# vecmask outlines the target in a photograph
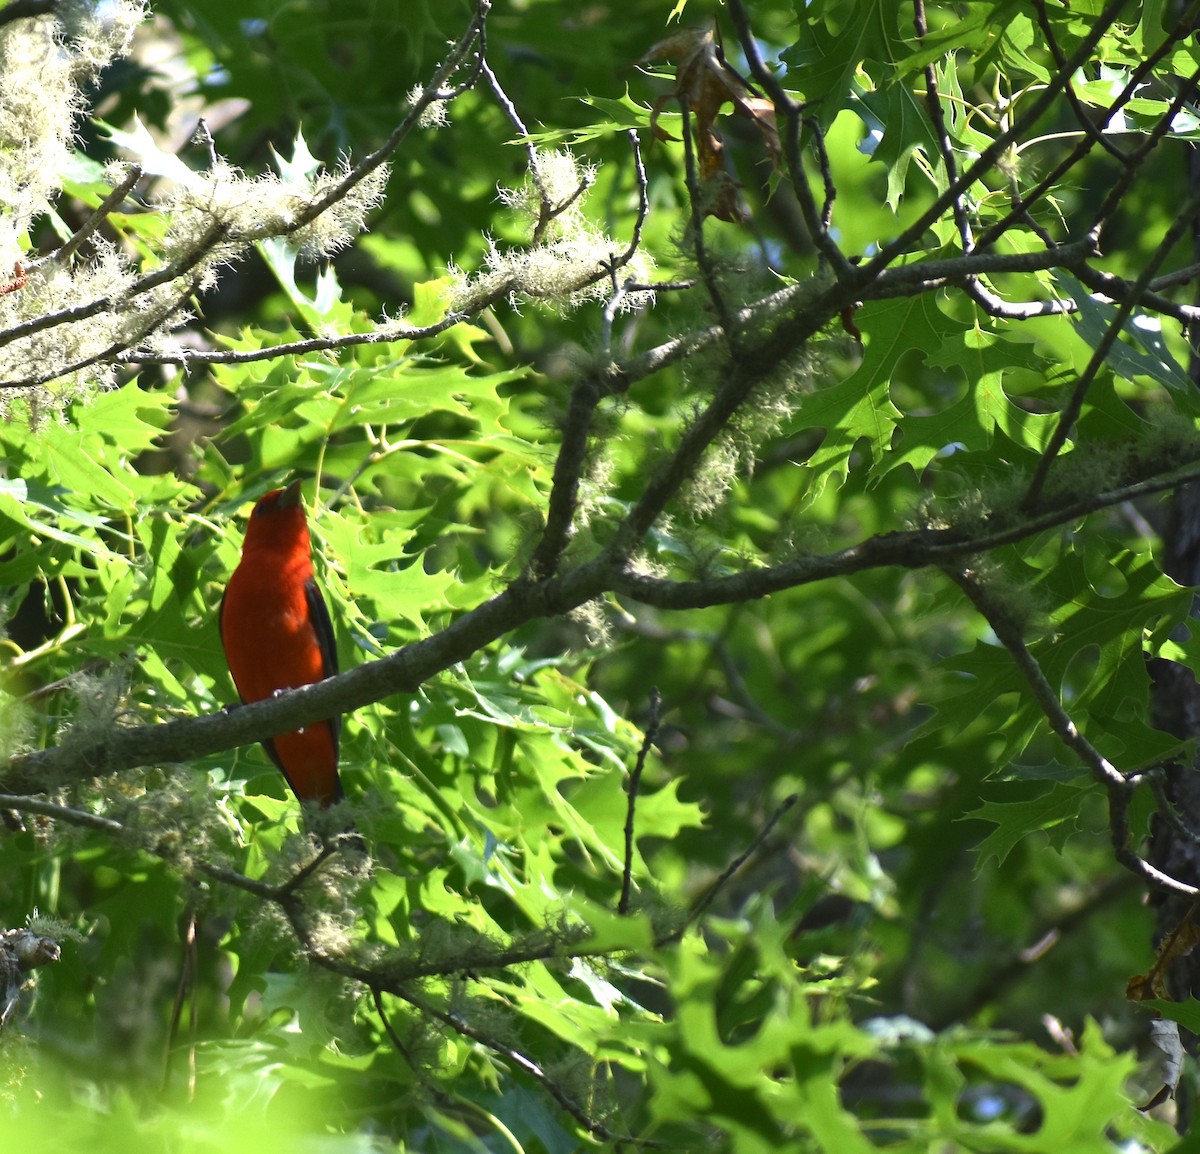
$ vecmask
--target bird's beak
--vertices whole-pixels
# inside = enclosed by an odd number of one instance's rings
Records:
[[[285,488],[278,501],[278,507],[284,507],[288,508],[299,507],[302,505],[301,485],[301,479],[296,479]]]

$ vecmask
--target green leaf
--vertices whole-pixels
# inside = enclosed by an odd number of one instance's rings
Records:
[[[966,814],[965,818],[990,822],[998,827],[977,846],[978,867],[982,868],[992,856],[1000,866],[1018,842],[1033,833],[1054,830],[1057,845],[1078,828],[1077,821],[1091,781],[1084,780],[1083,784],[1056,783],[1047,791],[1027,800],[988,802]]]
[[[867,124],[874,131],[881,131],[881,135],[871,154],[872,160],[882,163],[887,169],[887,203],[895,212],[904,193],[907,173],[912,156],[919,151],[925,156],[929,168],[938,173],[934,185],[939,193],[947,186],[936,135],[925,109],[915,95],[901,83],[892,83],[879,90],[861,92],[858,99],[869,111],[878,126]]]
[[[822,126],[827,128],[848,99],[856,72],[864,64],[891,66],[902,53],[903,45],[897,26],[897,8],[887,0],[855,0],[848,4],[837,4],[829,0],[818,0],[804,6],[799,40],[780,55],[789,68],[789,81],[806,99],[815,103]]]
[[[1115,341],[1105,359],[1114,371],[1131,381],[1147,378],[1168,388],[1188,404],[1189,411],[1199,408],[1194,401],[1195,388],[1185,368],[1180,365],[1163,340],[1161,324],[1158,318],[1136,310],[1122,322],[1121,335],[1128,339]],[[1118,306],[1108,301],[1100,300],[1068,273],[1061,270],[1054,275],[1066,289],[1080,309],[1073,323],[1081,338],[1092,348],[1096,348],[1116,321]]]

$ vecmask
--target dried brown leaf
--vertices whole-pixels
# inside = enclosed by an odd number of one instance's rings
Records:
[[[682,29],[653,45],[640,62],[676,60],[675,88],[672,93],[656,102],[651,112],[650,125],[652,133],[662,139],[674,139],[657,124],[663,108],[671,98],[684,100],[692,118],[699,178],[702,183],[719,182],[705,209],[707,214],[731,221],[741,219],[737,201],[737,184],[724,170],[724,142],[716,123],[723,107],[732,104],[734,113],[751,121],[759,132],[775,167],[780,167],[780,143],[773,103],[757,93],[726,61],[715,28],[703,29]]]

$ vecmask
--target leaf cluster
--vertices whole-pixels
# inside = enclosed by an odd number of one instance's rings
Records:
[[[0,1034],[6,1094],[37,1090],[46,1108],[12,1113],[15,1135],[38,1141],[61,1106],[129,1144],[157,1125],[186,1143],[213,1129],[256,1149],[320,1132],[340,1148],[373,1140],[412,1150],[632,1148],[828,1151],[1168,1148],[1170,1128],[1133,1108],[1162,1083],[1137,1057],[1138,1011],[1123,1004],[1124,976],[1149,968],[1145,884],[1193,894],[1197,879],[1158,874],[1147,852],[1155,764],[1187,754],[1151,717],[1147,657],[1195,664],[1187,593],[1165,575],[1153,528],[1169,490],[1200,475],[1199,411],[1183,326],[1194,322],[1182,150],[1196,136],[1186,99],[1198,65],[1186,18],[1127,6],[1023,0],[897,6],[870,0],[674,8],[693,27],[663,41],[661,2],[577,11],[556,3],[438,10],[419,5],[243,5],[162,3],[154,30],[188,78],[212,139],[172,152],[158,76],[144,72],[146,116],[92,135],[20,242],[30,279],[5,291],[49,331],[75,324],[73,301],[41,303],[39,269],[95,262],[97,229],[143,285],[183,221],[215,282],[168,260],[162,279],[202,320],[171,313],[172,337],[131,331],[97,354],[96,388],[61,394],[58,419],[0,427],[0,586],[5,590],[3,911],[13,929],[38,910],[83,933],[16,1003],[37,1046]],[[343,676],[234,712],[214,617],[250,501],[291,476],[305,477],[317,572],[336,621]],[[351,817],[372,851],[369,863],[319,842],[256,741],[342,712],[343,772]],[[302,233],[323,214],[358,221],[384,180],[363,242],[307,264]],[[136,154],[143,175],[116,198],[99,164],[114,147]],[[242,215],[308,180],[292,224]]]

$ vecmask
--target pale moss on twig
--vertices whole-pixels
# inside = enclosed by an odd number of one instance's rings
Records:
[[[571,622],[584,630],[587,647],[595,649],[607,648],[611,641],[611,632],[606,614],[605,603],[599,599],[585,602],[571,610],[567,616]]]
[[[35,217],[45,211],[58,191],[60,176],[69,158],[69,144],[76,115],[80,110],[79,85],[97,74],[112,58],[125,52],[135,29],[145,16],[141,0],[115,0],[102,6],[76,0],[56,6],[54,14],[12,21],[0,31],[0,177],[0,259],[10,263],[21,255],[17,240]]]
[[[36,218],[49,211],[70,158],[70,140],[81,105],[79,86],[96,75],[113,57],[126,51],[134,30],[145,16],[141,0],[119,0],[100,6],[77,0],[56,6],[54,14],[12,21],[0,31],[0,278],[0,333],[31,319],[77,307],[102,295],[122,294],[131,276],[127,262],[111,249],[97,247],[95,258],[73,269],[51,266],[24,279],[22,240]],[[68,333],[62,324],[7,343],[0,351],[0,385],[29,378],[32,386],[44,384],[49,366],[68,367],[101,354],[139,328],[126,318],[118,325],[93,324]],[[26,415],[35,420],[44,410],[73,398],[85,380],[69,370],[54,391],[34,389],[24,397]],[[111,369],[90,373],[87,383],[104,385],[112,381]],[[0,416],[11,417],[10,398],[0,399]],[[144,318],[155,313],[153,304],[140,310]]]
[[[727,434],[716,439],[703,457],[703,468],[697,470],[680,493],[682,507],[697,519],[702,519],[712,514],[721,506],[737,477],[743,456],[733,435]]]
[[[434,98],[422,108],[417,123],[418,127],[426,130],[443,128],[449,125],[449,118],[448,101]],[[427,89],[422,85],[415,85],[410,90],[407,96],[407,103],[412,108],[416,108],[425,97]]]
[[[249,244],[272,237],[286,236],[304,259],[315,260],[331,256],[351,242],[364,225],[366,214],[381,201],[387,177],[386,165],[373,170],[309,220],[312,210],[347,174],[348,168],[336,173],[320,171],[305,182],[268,173],[251,178],[221,160],[210,170],[179,186],[160,203],[172,223],[166,240],[166,255],[180,264],[187,263],[196,253],[208,249],[203,262],[209,267],[240,255]],[[214,243],[212,233],[214,225],[220,227],[219,241]]]
[[[506,294],[515,306],[530,300],[567,308],[612,296],[613,284],[608,271],[625,252],[625,244],[603,234],[583,212],[587,194],[596,176],[593,168],[583,165],[567,150],[535,151],[533,165],[522,186],[499,189],[499,200],[525,220],[531,233],[527,246],[502,247],[490,240],[484,269],[470,277],[452,267],[453,284],[449,296],[450,310],[469,314]],[[653,272],[652,260],[639,249],[623,266],[624,276],[638,282],[648,282]],[[644,302],[644,298],[622,302],[625,309]]]
[[[36,906],[33,911],[26,919],[26,928],[33,934],[39,937],[50,938],[57,942],[70,941],[76,943],[81,943],[85,941],[85,935],[68,923],[58,918],[41,914]]]
[[[139,348],[161,346],[164,335],[191,319],[188,304],[194,295],[212,287],[222,267],[241,259],[257,241],[284,236],[304,260],[326,259],[348,245],[363,228],[367,213],[382,199],[388,169],[377,160],[357,171],[344,162],[337,170],[281,164],[280,173],[247,176],[215,156],[208,172],[195,172],[159,148],[142,126],[113,138],[136,153],[143,147],[173,179],[149,210],[165,217],[167,231],[140,271],[133,257],[97,235],[93,220],[61,248],[30,261],[23,256],[32,224],[51,210],[71,162],[70,139],[82,102],[79,86],[128,49],[133,31],[145,16],[143,0],[116,0],[100,5],[83,0],[65,0],[49,14],[14,20],[0,29],[0,417],[20,416],[35,424],[76,398],[115,384],[123,353]],[[104,175],[116,192],[109,210],[131,191],[139,172],[111,164]]]

